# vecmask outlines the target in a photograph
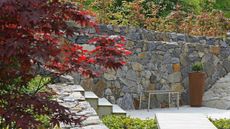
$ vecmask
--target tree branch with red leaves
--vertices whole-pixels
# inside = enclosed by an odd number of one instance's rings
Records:
[[[124,48],[124,38],[119,36],[96,37],[90,40],[88,44],[94,45],[96,49],[90,50],[86,50],[81,46],[77,44],[62,41],[63,38],[73,37],[76,28],[68,25],[66,21],[71,21],[80,28],[89,27],[96,28],[96,24],[89,18],[90,12],[81,10],[77,6],[73,4],[56,0],[1,0],[0,3],[0,82],[0,126],[6,125],[15,128],[20,128],[25,129],[32,128],[36,128],[42,124],[42,123],[34,117],[37,115],[46,115],[50,116],[50,120],[51,126],[57,125],[61,122],[68,124],[80,124],[80,119],[73,118],[68,109],[49,99],[49,94],[37,95],[39,94],[32,95],[21,91],[21,89],[28,86],[28,82],[39,74],[35,66],[40,65],[47,70],[57,76],[70,73],[71,72],[77,72],[85,76],[94,77],[98,76],[107,69],[117,69],[122,67],[125,63],[125,56],[126,56],[132,53]]]

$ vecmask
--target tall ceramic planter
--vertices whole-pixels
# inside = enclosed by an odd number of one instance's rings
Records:
[[[202,99],[204,91],[205,85],[205,73],[201,72],[191,72],[193,73],[189,73],[189,88],[190,102],[190,106],[193,107],[198,107],[202,106]]]

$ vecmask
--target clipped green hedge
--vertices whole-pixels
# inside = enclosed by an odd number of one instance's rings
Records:
[[[157,124],[155,120],[154,119],[142,120],[138,118],[132,118],[124,116],[119,116],[110,115],[103,117],[103,119],[102,120],[105,125],[110,129],[158,129],[157,126]]]
[[[219,129],[230,129],[230,119],[221,119],[215,120],[210,118],[210,121]]]

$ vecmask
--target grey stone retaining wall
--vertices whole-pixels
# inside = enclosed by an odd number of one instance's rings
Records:
[[[210,88],[219,78],[224,76],[230,72],[230,38],[225,38],[197,37],[187,36],[183,34],[157,32],[140,29],[125,27],[119,27],[107,25],[100,25],[99,29],[102,34],[106,33],[112,35],[116,34],[125,36],[127,39],[126,47],[134,53],[127,59],[128,64],[120,70],[116,71],[111,70],[106,73],[100,78],[91,79],[87,78],[83,78],[74,73],[75,83],[80,84],[87,90],[92,90],[100,97],[105,97],[113,103],[118,103],[123,109],[133,109],[139,105],[139,95],[147,90],[174,90],[182,92],[182,104],[188,104],[188,74],[191,70],[191,65],[196,62],[199,61],[203,62],[207,77],[206,84],[206,90]],[[166,104],[164,96],[158,96],[152,100],[152,107],[157,107]],[[84,43],[89,38],[86,36],[81,36],[74,39],[77,43]],[[143,108],[146,108],[146,96],[144,96]],[[95,34],[94,30],[89,29],[88,32]]]

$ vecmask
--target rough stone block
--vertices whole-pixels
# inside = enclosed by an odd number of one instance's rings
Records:
[[[180,64],[173,64],[173,72],[180,72],[181,69]]]
[[[180,82],[182,78],[181,73],[182,72],[177,72],[170,74],[168,77],[168,81],[171,83],[175,83]]]
[[[133,70],[138,71],[142,71],[143,69],[143,68],[142,64],[136,62],[132,64],[132,66]]]
[[[213,54],[218,55],[220,54],[220,47],[218,46],[211,46],[210,48],[210,52]]]
[[[183,92],[184,90],[184,88],[181,83],[176,83],[171,85],[171,90],[179,92]]]

